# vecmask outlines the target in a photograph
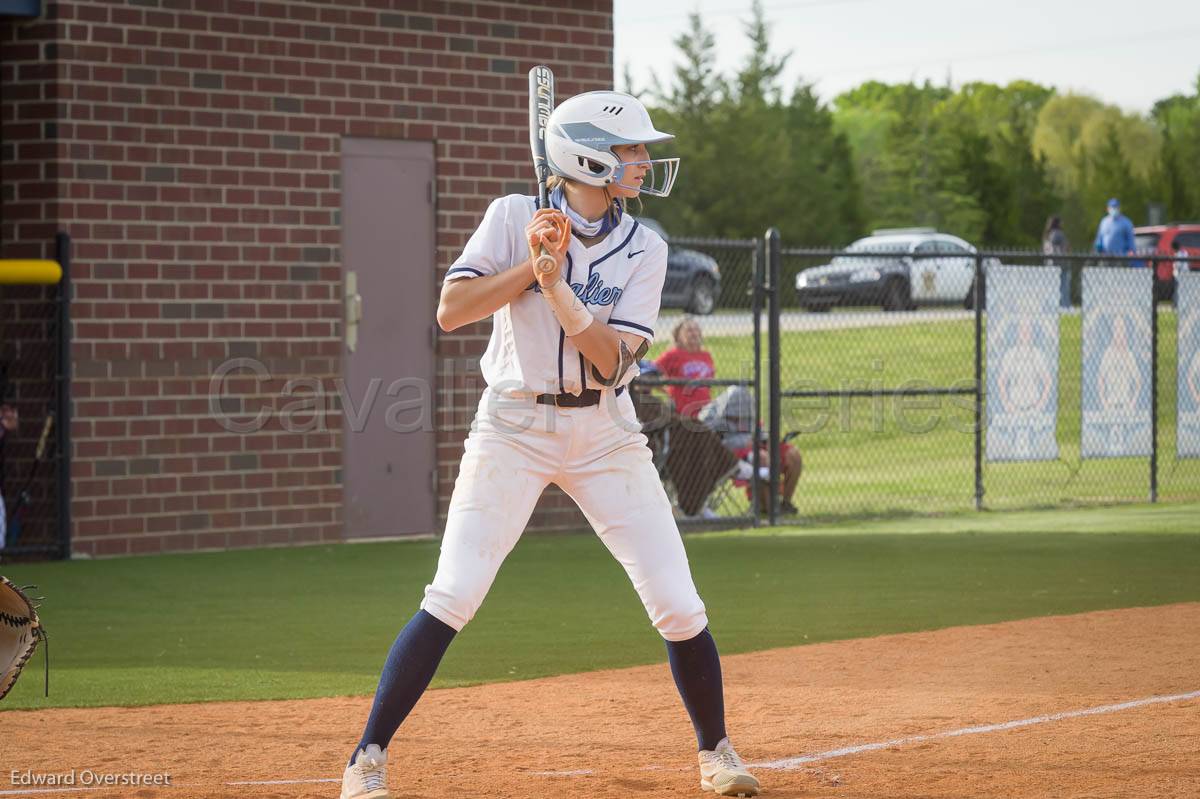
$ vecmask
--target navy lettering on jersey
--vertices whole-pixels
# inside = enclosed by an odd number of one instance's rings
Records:
[[[578,283],[570,285],[573,291],[585,305],[610,305],[615,304],[623,292],[623,288],[606,286],[602,277],[597,274],[590,274],[586,286]]]

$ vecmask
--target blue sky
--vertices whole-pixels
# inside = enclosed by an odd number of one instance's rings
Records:
[[[1177,92],[1192,93],[1200,66],[1200,3],[1195,0],[1091,0],[1085,3],[1060,0],[817,0],[763,0],[776,52],[793,51],[784,76],[786,87],[801,79],[814,84],[819,95],[827,100],[869,78],[889,82],[930,79],[943,84],[949,76],[954,85],[975,80],[1003,83],[1022,78],[1092,95],[1130,111],[1146,112],[1156,100]],[[630,66],[637,90],[646,86],[651,68],[666,80],[677,57],[672,41],[686,26],[686,13],[697,8],[717,40],[720,68],[729,73],[747,53],[741,20],[748,18],[749,0],[614,0],[614,61],[619,89],[625,64]]]

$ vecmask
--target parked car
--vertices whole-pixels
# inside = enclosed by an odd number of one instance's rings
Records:
[[[1165,225],[1135,227],[1135,249],[1140,253],[1151,253],[1174,257],[1176,244],[1186,250],[1189,255],[1200,254],[1200,223],[1173,223]],[[1160,301],[1171,300],[1174,295],[1176,284],[1176,263],[1171,260],[1156,260],[1152,261],[1154,268],[1154,288],[1155,298]],[[1188,260],[1190,269],[1194,271],[1200,271],[1200,258]]]
[[[709,315],[715,310],[721,287],[718,262],[708,254],[671,244],[670,237],[656,220],[638,216],[639,222],[659,234],[668,244],[668,262],[661,303],[662,307],[681,308],[696,315]]]
[[[957,304],[972,308],[976,248],[963,239],[928,228],[878,229],[871,236],[857,240],[826,264],[804,270],[795,277],[795,289],[800,306],[812,312],[826,311],[836,305],[880,305],[886,311],[910,310],[920,304]]]

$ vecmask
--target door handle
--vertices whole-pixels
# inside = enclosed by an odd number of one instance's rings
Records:
[[[356,352],[358,333],[358,327],[363,317],[363,305],[362,296],[357,291],[357,275],[355,271],[346,271],[344,287],[345,338],[347,349],[351,352]]]

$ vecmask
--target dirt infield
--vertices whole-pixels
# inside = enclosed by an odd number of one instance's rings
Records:
[[[1006,797],[1121,797],[1200,797],[1200,603],[1067,616],[791,648],[725,658],[730,728],[743,755],[755,763],[769,797]],[[699,796],[691,732],[665,664],[506,684],[434,691],[424,697],[391,749],[390,787],[396,797],[619,797],[648,792],[664,797]],[[13,776],[77,772],[74,794],[101,797],[337,797],[340,771],[368,709],[369,698],[12,712],[0,714],[0,796],[54,796],[9,784]],[[79,791],[85,769],[98,774],[170,773],[172,787]],[[292,784],[231,784],[296,779]]]

